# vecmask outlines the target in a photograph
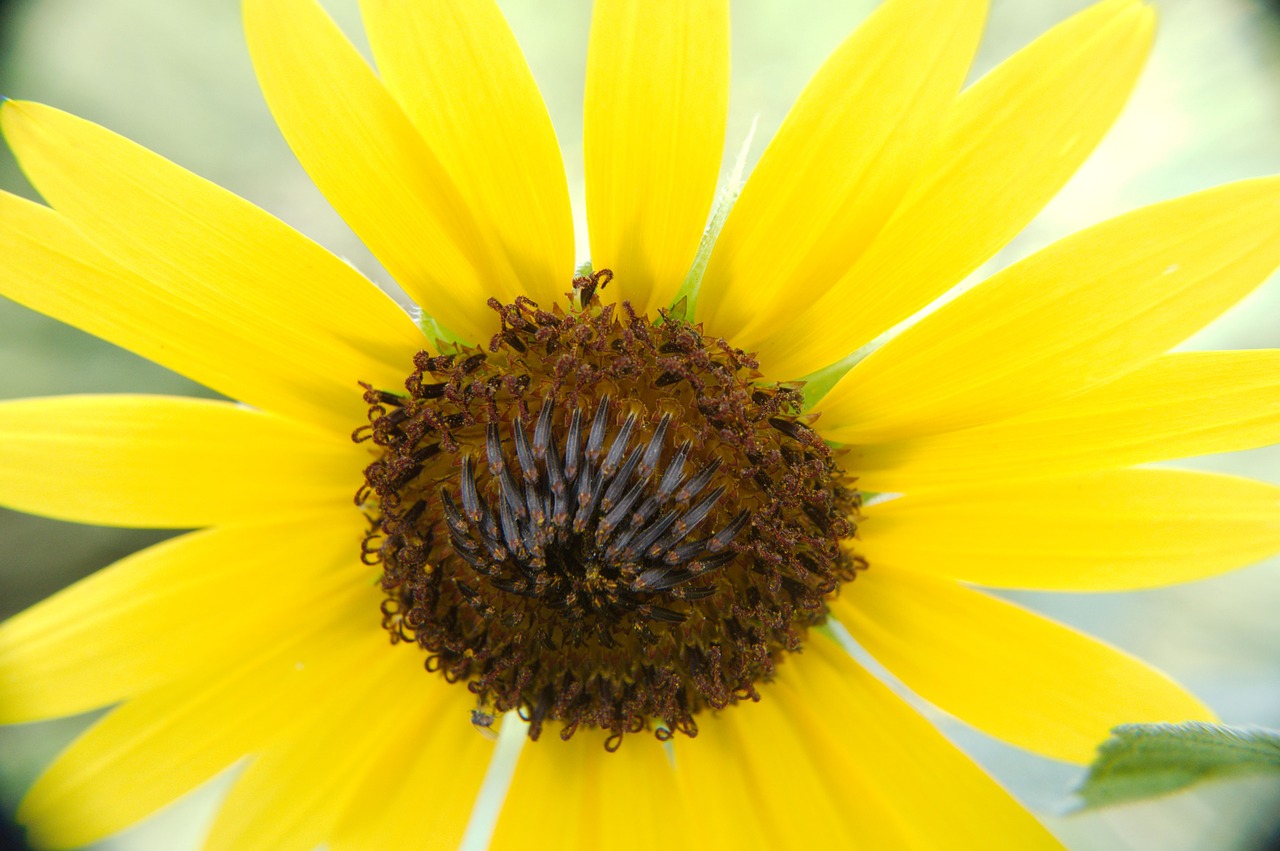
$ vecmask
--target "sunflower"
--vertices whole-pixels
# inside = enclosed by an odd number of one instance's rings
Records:
[[[826,60],[731,204],[711,215],[724,142],[728,71],[728,0],[597,0],[590,36],[584,135],[591,266],[575,273],[573,220],[557,141],[532,76],[499,10],[488,0],[360,3],[379,77],[313,0],[245,0],[248,46],[272,114],[314,181],[422,312],[412,317],[352,267],[263,211],[107,130],[44,105],[6,101],[0,124],[23,169],[50,207],[3,195],[4,295],[187,375],[236,402],[132,395],[35,398],[0,404],[0,504],[64,521],[193,530],[129,557],[0,625],[0,722],[17,723],[114,707],[53,762],[19,811],[38,844],[73,848],[123,829],[237,763],[241,769],[205,841],[208,849],[453,848],[462,840],[500,729],[527,736],[493,835],[493,847],[1055,847],[1052,835],[844,648],[854,640],[907,689],[977,729],[1038,754],[1082,763],[1117,722],[1212,719],[1200,701],[1144,663],[979,589],[1119,592],[1216,575],[1280,551],[1280,489],[1246,479],[1132,465],[1275,442],[1277,351],[1165,353],[1254,288],[1280,264],[1280,179],[1247,180],[1141,209],[1044,248],[871,347],[950,289],[1016,234],[1078,167],[1120,111],[1152,42],[1153,12],[1135,0],[1107,0],[1067,20],[962,92],[985,16],[981,0],[888,0]]]

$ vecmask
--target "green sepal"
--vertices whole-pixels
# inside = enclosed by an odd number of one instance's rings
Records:
[[[717,239],[745,183],[745,173],[746,159],[756,130],[756,120],[753,120],[751,128],[725,184],[720,188],[713,206],[711,216],[703,235],[690,270],[672,301],[672,306],[685,302],[685,314],[692,318],[701,282]]]
[[[821,398],[827,394],[830,390],[864,355],[860,352],[856,352],[839,361],[823,368],[800,379],[804,385],[802,389],[803,403],[803,409],[807,411],[813,408]]]
[[[475,345],[477,341],[466,340],[454,334],[442,326],[432,317],[428,315],[419,308],[414,311],[414,322],[427,338],[435,342],[437,352],[443,351],[448,344]]]

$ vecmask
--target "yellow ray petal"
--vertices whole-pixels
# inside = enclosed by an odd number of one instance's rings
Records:
[[[985,426],[913,439],[851,447],[845,467],[858,472],[860,488],[877,492],[913,492],[927,488],[967,488],[976,483],[1040,478],[1114,468],[1166,459],[1246,449],[1280,442],[1280,350],[1193,352],[1165,355],[1118,379],[1054,405]]]
[[[682,282],[695,256],[713,199],[724,143],[729,81],[729,25],[727,0],[696,0],[681,3],[638,0],[602,0],[594,5],[588,54],[584,122],[584,151],[591,260],[596,269],[610,268],[616,275],[615,289],[604,291],[603,298],[627,298],[641,311],[667,305]]]
[[[361,480],[362,453],[345,440],[277,416],[214,401],[166,397],[89,395],[18,400],[0,403],[0,441],[7,447],[0,459],[0,506],[75,522],[134,527],[185,528],[245,521],[349,504]]]
[[[517,279],[491,281],[513,295],[524,292],[548,308],[569,290],[574,263],[573,224],[565,173],[552,124],[524,57],[498,7],[490,0],[362,0],[361,9],[379,70],[386,85],[450,175],[480,222],[496,229],[498,240]]]
[[[522,749],[510,790],[501,810],[491,848],[495,851],[529,848],[530,836],[555,836],[555,847],[564,851],[618,851],[671,847],[690,831],[689,802],[671,793],[676,779],[664,748],[647,733],[628,736],[615,754],[604,750],[605,736],[594,730],[581,730],[568,742],[561,741],[554,730],[547,730],[539,741],[526,743]]]
[[[1164,586],[1212,576],[1280,553],[1280,487],[1243,478],[1175,470],[1125,469],[1061,478],[995,485],[980,484],[901,498],[869,506],[859,527],[859,550],[874,567],[886,565],[997,587],[1066,591],[1114,591]]]
[[[892,824],[902,835],[898,842],[872,843],[860,847],[883,849],[900,847],[984,851],[993,847],[1025,849],[1060,848],[1059,843],[1015,800],[926,721],[824,636],[815,636],[806,644],[803,654],[788,660],[782,668],[778,689],[765,691],[765,700],[776,700],[783,715],[834,769],[830,782],[843,791],[846,800],[869,795],[883,811],[879,819]]]
[[[1008,268],[911,327],[856,366],[815,406],[826,415],[819,426],[827,440],[853,443],[898,439],[981,425],[1055,403],[1143,365],[1198,330],[1255,287],[1280,265],[1280,177],[1237,182],[1134,211],[1063,240]]]
[[[672,743],[673,755],[678,762],[676,773],[676,796],[679,800],[693,802],[698,816],[692,819],[688,845],[689,849],[707,849],[728,846],[745,851],[774,851],[785,848],[785,825],[775,827],[772,822],[769,791],[761,786],[746,760],[738,741],[750,742],[750,731],[732,725],[733,715],[752,707],[734,707],[727,713],[701,720],[697,739],[687,745],[679,740]],[[802,761],[801,752],[779,749],[775,751],[784,758],[784,766],[795,772],[811,770],[809,765],[797,770],[796,763]],[[738,718],[743,724],[749,719]],[[825,801],[826,789],[821,793]]]
[[[1023,748],[1065,761],[1087,763],[1111,728],[1122,723],[1213,720],[1212,712],[1163,674],[1120,651],[1017,606],[946,580],[874,564],[831,606],[834,613],[865,648],[916,693],[979,730]]]
[[[362,780],[339,819],[327,847],[332,851],[367,851],[371,849],[458,848],[495,747],[470,727],[470,710],[475,707],[475,697],[461,686],[435,690],[425,718],[398,738],[393,738]]]
[[[1025,848],[1059,847],[1030,815],[935,730],[826,639],[814,635],[801,655],[786,659],[774,684],[763,687],[760,704],[745,703],[699,720],[699,736],[691,742],[677,737],[673,744],[680,799],[697,801],[693,847],[731,847],[801,849],[821,846],[886,849],[920,848],[989,849],[992,835],[1000,836],[1002,846]],[[938,816],[922,820],[922,811]]]
[[[96,246],[150,285],[80,250],[81,243],[60,224],[7,200],[0,206],[6,230],[12,224],[21,230],[17,287],[30,293],[43,265],[60,296],[38,295],[37,309],[65,310],[67,320],[113,333],[112,340],[151,353],[164,341],[206,336],[176,344],[175,365],[199,364],[196,380],[218,377],[259,396],[264,407],[286,411],[347,431],[365,418],[357,381],[399,387],[414,353],[425,346],[423,336],[398,306],[342,261],[253,205],[98,126],[42,105],[10,101],[0,106],[0,124],[22,167],[42,194]],[[169,320],[175,323],[168,335],[143,326]],[[84,268],[88,291],[78,289],[73,275]],[[254,379],[238,374],[250,368],[265,374]],[[84,317],[93,309],[103,311],[102,319]],[[144,314],[143,309],[158,305],[159,315]],[[279,389],[280,399],[268,403],[270,391]]]
[[[246,35],[258,78],[271,111],[293,150],[319,188],[394,277],[425,311],[451,331],[470,340],[488,339],[497,328],[485,299],[500,292],[516,291],[516,274],[504,262],[485,226],[477,224],[462,192],[360,55],[314,0],[249,0],[244,5]]]
[[[201,784],[245,755],[269,745],[284,730],[323,709],[334,694],[343,694],[353,673],[388,652],[385,634],[378,626],[379,593],[367,581],[342,587],[306,608],[281,613],[295,628],[283,641],[263,648],[244,648],[229,670],[216,666],[191,671],[185,679],[134,699],[111,712],[63,752],[30,789],[19,808],[18,819],[29,827],[31,840],[42,847],[72,848],[82,846],[124,829]]]
[[[708,263],[697,305],[710,331],[749,349],[772,327],[797,313],[849,268],[885,224],[922,165],[964,77],[981,33],[986,7],[985,0],[888,0],[831,56],[807,86],[752,173],[725,224]]]
[[[698,718],[699,732],[695,740],[676,739],[673,743],[680,798],[693,803],[700,843],[691,847],[739,847],[777,849],[845,848],[896,849],[908,846],[903,828],[880,805],[872,776],[863,775],[857,762],[849,762],[831,748],[833,735],[820,725],[816,729],[787,714],[777,686],[765,686],[760,703],[743,702],[720,713]],[[833,708],[828,695],[820,696],[819,712],[830,713]]]
[[[837,361],[918,310],[965,277],[1019,232],[1080,166],[1115,119],[1131,91],[1150,48],[1154,31],[1154,10],[1135,0],[1106,0],[1060,24],[976,83],[957,99],[938,142],[900,208],[857,263],[831,289],[791,323],[777,327],[759,342],[760,361],[771,376],[803,376]]]
[[[164,542],[125,559],[0,624],[0,723],[14,723],[73,714],[106,705],[189,675],[190,671],[223,665],[229,647],[271,647],[297,627],[280,613],[305,606],[332,592],[334,584],[368,582],[369,569],[354,559],[366,522],[354,507],[342,512],[306,516],[297,520],[206,530]]]
[[[458,688],[422,671],[421,658],[413,647],[392,647],[385,639],[379,653],[347,672],[347,677],[308,718],[298,720],[254,758],[237,780],[221,807],[203,847],[203,851],[310,851],[328,840],[341,813],[389,741],[404,745],[423,733],[428,716],[449,693]],[[465,715],[457,720],[459,734],[474,735]],[[419,799],[419,806],[432,807],[433,801]]]

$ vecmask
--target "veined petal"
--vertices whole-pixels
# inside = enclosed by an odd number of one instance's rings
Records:
[[[393,737],[362,780],[338,820],[327,846],[331,851],[367,851],[371,849],[458,848],[493,753],[493,744],[464,727],[476,700],[466,688],[456,687],[433,689],[426,716],[397,739]],[[421,678],[421,669],[410,674]]]
[[[560,741],[554,731],[548,731],[540,741],[528,743],[522,748],[514,777],[500,813],[491,848],[497,851],[528,848],[531,834],[554,836],[556,848],[565,851],[616,851],[678,846],[691,829],[689,801],[670,793],[675,785],[674,769],[664,748],[648,734],[630,735],[616,753],[609,753],[603,748],[604,737],[596,730],[581,730],[568,742]]]
[[[968,489],[973,483],[1043,478],[1115,468],[1166,459],[1255,448],[1280,441],[1280,350],[1188,352],[1165,355],[1122,377],[1051,406],[985,426],[919,438],[854,446],[846,457],[848,468],[858,471],[859,486],[869,491],[903,493],[938,487]]]
[[[7,448],[0,460],[0,506],[74,522],[133,527],[188,528],[252,520],[350,504],[354,486],[361,482],[362,453],[342,439],[280,417],[221,402],[194,399],[122,395],[37,398],[0,403],[0,439]]]
[[[167,541],[126,558],[0,624],[0,723],[14,723],[69,715],[93,709],[189,676],[191,671],[221,665],[229,647],[272,647],[298,628],[280,612],[311,607],[347,584],[367,582],[369,569],[353,558],[367,522],[353,506],[345,511],[308,516],[295,520],[205,530]]]
[[[829,764],[839,767],[830,781],[845,792],[845,801],[867,795],[884,811],[880,819],[893,825],[904,837],[896,844],[867,844],[866,848],[971,849],[981,851],[994,847],[992,837],[999,837],[998,846],[1017,849],[1060,848],[1059,843],[1032,815],[925,720],[827,638],[816,635],[807,643],[803,654],[788,660],[781,670],[780,688],[764,697],[778,702],[782,712]]]
[[[328,840],[341,813],[388,742],[406,743],[421,734],[428,715],[458,686],[448,686],[442,678],[425,676],[418,655],[389,645],[384,639],[379,653],[349,671],[341,686],[322,698],[320,707],[307,718],[295,720],[277,739],[256,756],[240,776],[220,808],[203,846],[204,851],[310,851]]]
[[[897,677],[920,696],[980,730],[1022,748],[1054,758],[1081,763],[1088,762],[1113,726],[1125,723],[1213,720],[1212,712],[1166,676],[1129,655],[1015,605],[963,587],[957,583],[874,563],[843,596],[832,602],[832,610],[856,639]]]
[[[817,847],[893,849],[909,847],[906,831],[880,805],[872,776],[862,774],[859,762],[847,762],[831,745],[821,724],[816,730],[788,715],[780,695],[782,686],[764,686],[760,703],[742,702],[721,713],[699,718],[699,733],[694,741],[672,741],[680,799],[697,803],[694,825],[699,840],[691,848],[737,847],[798,851]],[[830,694],[819,697],[824,715],[831,709]],[[809,659],[788,659],[782,669]]]
[[[587,208],[592,266],[609,269],[615,273],[617,290],[601,293],[604,298],[627,298],[642,312],[666,306],[682,283],[696,253],[713,200],[724,143],[729,83],[729,0],[693,0],[686,2],[639,0],[601,0],[594,5],[587,66],[584,123],[584,148]]]
[[[786,378],[805,375],[843,358],[920,309],[969,274],[1026,226],[1084,161],[1114,121],[1132,89],[1152,44],[1155,12],[1137,0],[1106,0],[1063,22],[962,93],[953,106],[940,139],[901,206],[855,266],[799,317],[759,340],[758,355],[768,374]]]
[[[514,294],[526,294],[548,309],[568,292],[574,264],[573,222],[564,167],[551,121],[527,64],[497,5],[490,0],[362,0],[361,9],[381,78],[458,187],[478,221],[494,229],[516,279],[490,282]]]
[[[247,41],[267,103],[291,147],[318,187],[412,298],[447,329],[469,340],[486,340],[496,329],[495,316],[484,304],[500,285],[504,296],[516,293],[516,273],[503,262],[492,236],[475,219],[463,193],[367,64],[315,0],[246,0],[244,10]]]
[[[20,244],[17,283],[6,281],[2,290],[79,325],[148,355],[170,341],[181,340],[172,354],[159,353],[161,363],[198,366],[192,377],[252,392],[241,398],[347,432],[365,416],[358,381],[400,387],[413,354],[427,343],[406,313],[351,267],[262,210],[107,130],[44,105],[7,101],[0,109],[4,133],[31,182],[91,243],[133,274],[123,275],[96,254],[82,251],[82,242],[60,222],[6,198],[2,205],[7,230],[11,224],[21,233],[3,240]],[[47,273],[57,294],[34,294],[33,276]],[[151,327],[171,318],[175,324],[165,333]],[[87,273],[84,291],[73,274]],[[256,370],[263,375],[246,377],[241,370]]]
[[[308,303],[295,301],[297,294],[267,287],[249,294],[223,288],[221,282],[193,279],[181,288],[157,284],[121,266],[89,242],[67,218],[44,206],[0,191],[0,252],[6,259],[5,275],[0,276],[0,295],[124,347],[232,397],[265,410],[316,423],[345,435],[364,418],[366,409],[357,382],[362,379],[383,386],[398,386],[413,356],[427,342],[400,312],[405,327],[395,367],[358,348],[335,342],[334,332],[349,333],[333,326]],[[355,314],[362,312],[357,303],[369,295],[379,304],[385,297],[368,285],[352,292]]]
[[[981,425],[1055,403],[1138,368],[1195,332],[1262,282],[1280,263],[1280,177],[1242,181],[1150,206],[1090,228],[1026,258],[912,326],[856,366],[815,407],[826,415],[819,426],[826,439],[851,444],[919,436]]]
[[[1115,591],[1164,586],[1204,578],[1261,560],[1280,551],[1280,487],[1244,478],[1176,470],[1124,469],[1070,477],[992,485],[981,484],[888,500],[868,507],[859,528],[859,552],[876,568],[884,565],[996,587],[1064,591]]]
[[[692,819],[688,849],[705,849],[728,846],[745,851],[773,851],[786,848],[785,825],[774,827],[769,791],[760,787],[747,762],[740,742],[751,743],[750,731],[732,725],[739,706],[700,723],[698,736],[692,747],[683,747],[679,741],[672,742],[673,754],[678,763],[675,775],[677,800],[697,803],[697,818]],[[774,752],[782,759],[782,767],[792,770],[797,777],[807,777],[812,768],[796,766],[805,760],[802,752],[779,747]],[[826,798],[827,790],[821,789],[822,800]],[[812,811],[806,807],[798,817]]]
[[[312,712],[323,712],[331,695],[344,693],[351,675],[387,653],[385,633],[377,626],[378,591],[369,583],[348,583],[309,608],[281,614],[294,618],[292,634],[229,672],[215,667],[193,671],[184,679],[138,697],[112,711],[63,752],[29,790],[18,811],[18,819],[29,827],[32,842],[43,847],[70,848],[83,846],[124,829],[200,785],[247,754],[267,746],[292,724],[305,722]]]
[[[814,635],[801,654],[786,659],[775,682],[763,687],[759,704],[745,703],[701,719],[696,741],[673,741],[679,798],[699,802],[692,847],[811,848],[820,845],[874,849],[988,848],[994,831],[1012,848],[1055,848],[1059,846],[1036,820],[933,728],[824,637]],[[937,818],[920,819],[921,811],[936,814]]]
[[[888,0],[831,56],[807,86],[748,179],[716,243],[703,279],[697,306],[711,333],[729,338],[749,350],[774,326],[799,312],[853,264],[891,216],[929,153],[953,98],[959,90],[979,40],[987,3],[983,0]]]

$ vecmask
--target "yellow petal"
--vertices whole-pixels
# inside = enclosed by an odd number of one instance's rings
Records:
[[[832,611],[866,649],[917,694],[980,730],[1029,751],[1072,762],[1087,763],[1111,728],[1122,723],[1214,720],[1210,710],[1163,674],[1120,651],[1021,608],[948,580],[874,564],[832,604]]]
[[[980,425],[1058,402],[1143,365],[1189,336],[1249,292],[1280,265],[1280,177],[1239,182],[1148,207],[1104,223],[1063,240],[1010,267],[912,326],[852,369],[815,408],[825,414],[820,427],[826,439],[850,443],[874,442],[936,433]]]
[[[495,314],[484,305],[500,283],[504,296],[515,286],[515,273],[503,262],[490,233],[474,219],[463,193],[361,56],[314,0],[249,0],[244,5],[246,35],[258,78],[271,111],[293,150],[319,188],[404,289],[432,317],[454,333],[471,340],[486,339],[496,331]]]
[[[0,624],[0,723],[13,723],[69,715],[100,707],[189,675],[190,671],[223,665],[229,648],[273,646],[297,627],[280,613],[309,605],[343,583],[366,582],[369,570],[355,559],[366,522],[354,506],[344,512],[308,515],[298,520],[213,529],[176,538],[132,555]]]
[[[695,256],[713,199],[724,143],[729,81],[729,0],[690,0],[686,2],[647,2],[643,0],[600,0],[594,6],[588,54],[584,122],[584,149],[587,209],[592,264],[597,269],[610,268],[616,275],[614,287],[602,293],[603,298],[626,298],[644,312],[667,305],[683,281]]]
[[[555,836],[554,846],[565,851],[641,851],[669,846],[687,834],[690,826],[687,806],[692,804],[671,793],[676,779],[665,749],[648,732],[628,736],[616,753],[604,751],[604,735],[595,730],[580,730],[569,742],[562,742],[554,731],[547,731],[538,742],[527,742],[521,751],[514,778],[499,816],[491,849],[528,849],[531,836]]]
[[[437,688],[425,718],[401,737],[392,739],[362,780],[339,819],[327,847],[332,851],[367,851],[371,849],[458,848],[495,747],[470,727],[470,710],[475,707],[475,697],[461,686]],[[411,675],[422,676],[420,669]]]
[[[550,118],[522,53],[496,4],[489,0],[362,0],[361,8],[379,71],[385,84],[459,188],[478,221],[496,230],[498,242],[517,278],[487,282],[512,295],[525,293],[549,309],[552,302],[561,303],[570,286],[574,263],[573,223],[564,167]]]
[[[934,729],[823,636],[814,635],[801,654],[786,658],[775,682],[762,687],[760,703],[743,702],[727,710],[699,718],[699,735],[691,741],[678,737],[673,743],[679,799],[696,802],[692,847],[926,849],[935,848],[984,849],[992,847],[1057,848],[1055,841],[1024,809]]]
[[[927,488],[967,488],[976,483],[1042,478],[1114,468],[1160,460],[1252,448],[1280,442],[1280,350],[1193,352],[1165,355],[1118,379],[1051,406],[985,426],[920,438],[851,447],[844,465],[858,474],[860,487],[875,492],[913,492]]]
[[[140,354],[225,394],[261,408],[321,424],[345,435],[363,419],[366,408],[356,382],[362,378],[383,386],[399,386],[413,355],[426,341],[411,328],[401,343],[399,364],[392,366],[357,348],[338,344],[332,335],[348,331],[316,324],[317,314],[291,300],[295,294],[267,289],[248,297],[213,280],[181,290],[158,285],[124,268],[97,249],[63,216],[42,205],[0,191],[0,253],[6,258],[6,274],[0,278],[0,294]],[[384,297],[367,286],[352,293],[356,302],[369,293],[379,300]]]
[[[1114,591],[1164,586],[1212,576],[1280,553],[1280,487],[1243,478],[1175,470],[1125,469],[1069,477],[999,485],[978,485],[899,498],[868,507],[859,529],[859,550],[874,567],[886,565],[997,587],[1068,591]]]
[[[390,741],[400,745],[402,760],[406,758],[404,746],[422,733],[433,710],[455,689],[437,676],[428,676],[422,671],[421,658],[414,647],[392,647],[384,638],[379,654],[348,670],[341,687],[326,695],[309,718],[295,719],[279,737],[256,756],[240,776],[220,808],[203,847],[204,851],[310,851],[330,839],[338,818]],[[465,715],[457,720],[457,733],[475,736]],[[434,806],[432,801],[419,799],[419,807]]]
[[[762,788],[743,750],[752,740],[745,726],[751,720],[744,715],[734,724],[732,719],[742,711],[755,715],[752,707],[741,706],[699,721],[699,734],[693,742],[672,742],[673,754],[677,761],[675,799],[690,802],[697,808],[697,817],[692,819],[688,845],[691,850],[730,847],[744,851],[773,851],[786,848],[786,824],[774,826],[772,814],[776,806],[768,795],[772,790]],[[812,769],[802,751],[778,748],[774,751],[781,759],[781,768],[789,770],[791,776],[807,775]],[[826,800],[827,789],[819,789],[819,800]],[[833,823],[842,823],[838,816]]]
[[[134,527],[187,528],[258,519],[349,504],[361,479],[362,453],[348,441],[274,415],[256,412],[228,403],[193,399],[120,395],[57,397],[0,402],[0,440],[6,448],[0,459],[0,506],[75,522]]]
[[[81,254],[78,241],[60,224],[4,201],[4,224],[30,230],[19,238],[20,280],[39,274],[43,262],[61,296],[32,296],[47,305],[68,311],[68,320],[110,330],[123,345],[151,351],[163,340],[200,337],[204,343],[184,341],[177,345],[177,364],[200,363],[197,381],[216,375],[258,392],[266,407],[297,414],[348,432],[366,414],[357,381],[397,387],[409,371],[412,354],[425,347],[425,339],[397,305],[342,261],[265,212],[132,143],[93,124],[44,106],[10,101],[0,106],[0,124],[22,167],[40,192],[102,251],[150,285],[101,263],[96,254]],[[176,322],[167,336],[145,327],[135,328],[172,319]],[[87,268],[87,291],[74,289],[76,268]],[[252,380],[237,375],[249,365],[268,376]],[[264,403],[271,387],[284,389],[275,404]],[[82,318],[92,310],[102,310],[103,319]],[[142,311],[158,304],[162,311],[154,317]],[[227,360],[225,368],[210,367],[219,356]]]
[[[716,243],[703,279],[697,307],[710,332],[751,350],[770,328],[799,312],[851,266],[888,220],[925,160],[964,77],[980,36],[986,8],[986,0],[888,0],[831,56],[807,86],[751,174]]]
[[[787,714],[781,685],[761,688],[762,699],[757,705],[748,701],[698,720],[699,734],[693,741],[679,738],[672,742],[681,799],[692,802],[695,809],[694,827],[699,831],[696,848],[737,847],[772,849],[810,849],[818,847],[861,849],[895,849],[907,847],[906,832],[884,808],[874,789],[875,778],[862,772],[858,761],[848,761],[833,745],[834,732]],[[822,694],[817,709],[842,727],[842,719],[834,715],[830,695]],[[787,659],[782,668],[792,667],[793,660]],[[809,659],[796,659],[802,666]]]
[[[840,767],[830,781],[849,799],[868,795],[884,810],[881,819],[892,823],[904,836],[898,843],[872,843],[860,847],[880,849],[898,847],[984,851],[993,848],[1028,849],[1061,847],[1034,817],[924,719],[824,636],[813,636],[801,654],[783,665],[777,695],[766,691],[765,700],[776,699],[784,715],[818,748],[826,762]]]
[[[376,622],[380,595],[367,581],[335,588],[333,593],[306,608],[281,613],[295,628],[283,641],[261,648],[242,648],[222,665],[193,670],[181,681],[137,697],[108,714],[62,753],[29,790],[19,809],[17,818],[29,827],[32,842],[42,847],[72,848],[82,846],[124,829],[193,789],[245,755],[268,745],[283,731],[323,709],[334,694],[343,694],[353,674],[387,652],[386,637]]]
[[[778,326],[759,342],[759,356],[766,372],[779,377],[804,376],[848,355],[929,303],[967,275],[1024,228],[1083,162],[1116,118],[1131,91],[1150,48],[1154,31],[1154,10],[1135,0],[1106,0],[1060,24],[966,90],[952,108],[941,137],[900,208],[857,263],[831,289],[791,323]]]

